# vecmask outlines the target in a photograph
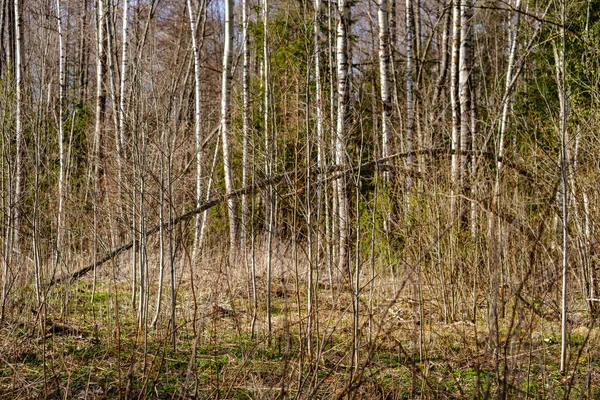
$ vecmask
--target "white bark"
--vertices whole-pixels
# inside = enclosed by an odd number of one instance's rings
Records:
[[[327,4],[328,33],[327,38],[328,45],[327,48],[328,59],[327,57],[329,76],[329,126],[330,136],[329,145],[332,152],[335,148],[336,134],[335,118],[336,106],[335,79],[333,79],[336,70],[335,65],[334,45],[335,35],[334,12],[332,3],[330,0]],[[332,181],[332,190],[333,196],[325,202],[325,209],[326,235],[329,244],[328,249],[328,267],[329,281],[332,289],[332,300],[333,298],[333,268],[337,255],[337,248],[336,244],[339,230],[338,229],[337,185],[337,181]],[[334,155],[332,162],[335,163]]]
[[[199,50],[197,42],[197,29],[196,20],[191,0],[187,0],[187,5],[190,24],[190,29],[192,44],[194,67],[194,104],[195,108],[194,113],[196,150],[196,207],[200,206],[202,199],[202,149],[201,126],[201,106],[200,102],[201,98],[200,85],[200,59]],[[198,253],[198,249],[201,226],[201,215],[197,214],[195,222],[195,230],[193,250],[193,259],[195,260]]]
[[[561,183],[560,203],[562,218],[562,246],[563,250],[562,259],[562,280],[561,303],[561,343],[560,372],[564,373],[566,366],[567,336],[567,316],[568,266],[568,192],[567,161],[566,157],[567,151],[567,125],[569,109],[568,108],[568,100],[566,92],[565,45],[565,33],[563,24],[561,31],[561,43],[559,48],[554,42],[553,45],[555,64],[556,79],[560,108],[559,125],[561,144],[560,161]],[[562,9],[562,23],[565,24],[565,5],[563,2]]]
[[[315,91],[316,113],[317,143],[317,166],[321,171],[324,170],[323,127],[322,92],[321,84],[320,40],[320,24],[321,0],[314,0],[314,10],[313,31],[314,47],[313,52],[315,68]],[[313,253],[312,232],[310,232],[308,237],[309,243],[308,252],[309,256],[308,277],[307,323],[306,332],[308,353],[312,355],[312,343],[314,319],[314,264],[319,265],[320,243],[320,235],[317,228],[316,252],[317,260],[313,260]],[[316,209],[317,223],[320,223],[321,194],[322,190],[321,177],[318,175],[316,191],[317,201]],[[312,231],[312,207],[308,208],[308,226]],[[310,157],[307,152],[307,163],[310,163]],[[306,197],[310,199],[309,192]]]
[[[459,67],[459,91],[460,113],[460,147],[461,151],[466,151],[470,150],[471,140],[471,75],[472,62],[471,51],[472,44],[471,23],[472,15],[471,0],[461,0],[461,4],[460,17],[461,21],[460,44]],[[460,157],[460,179],[460,185],[461,195],[468,182],[468,156],[463,153]]]
[[[232,72],[232,55],[233,33],[233,0],[224,0],[225,4],[225,31],[223,61],[222,88],[221,111],[221,128],[225,186],[228,194],[234,190],[231,154],[231,135],[230,131],[231,121],[230,99]],[[230,241],[230,254],[234,253],[237,246],[237,202],[235,198],[231,198],[227,200],[228,206]]]
[[[95,121],[93,148],[93,162],[96,164],[94,170],[96,175],[93,180],[97,180],[98,157],[100,142],[101,138],[104,106],[104,88],[105,56],[104,40],[105,16],[104,0],[97,0],[96,19],[96,27],[97,31],[96,46],[97,55],[96,64],[96,98]]]
[[[516,0],[515,9],[511,26],[509,41],[509,49],[507,69],[505,83],[505,92],[502,101],[502,109],[500,125],[500,133],[497,154],[498,156],[497,169],[500,173],[502,169],[502,159],[504,155],[504,146],[505,136],[508,120],[508,116],[510,109],[513,77],[517,50],[517,41],[520,18],[521,0]],[[499,191],[498,182],[496,182],[496,187],[495,194],[497,197]]]
[[[263,106],[264,139],[265,143],[265,173],[268,177],[272,175],[272,151],[273,153],[271,138],[269,119],[269,110],[270,104],[269,99],[270,95],[269,86],[269,69],[268,24],[268,0],[263,0],[262,14],[263,24],[263,63],[262,67],[263,77],[263,87],[264,91]],[[272,227],[270,224],[270,218],[273,199],[273,191],[271,186],[266,190],[265,207],[265,230],[271,233]]]
[[[456,152],[452,154],[451,163],[451,218],[454,218],[457,211],[456,206],[457,200],[456,200],[458,184],[460,178],[459,165],[460,156],[456,153],[460,145],[460,115],[459,90],[459,60],[460,38],[460,7],[459,0],[453,0],[453,6],[452,23],[453,27],[452,36],[450,89],[450,93],[452,114],[452,127],[451,148]]]
[[[105,101],[103,83],[104,85],[105,65],[104,31],[105,27],[105,15],[104,0],[98,0],[96,10],[96,50],[97,54],[96,65],[96,94],[95,123],[92,154],[92,168],[89,169],[93,172],[93,207],[94,229],[93,262],[95,263],[97,259],[98,243],[97,218],[99,182],[99,172],[100,160],[99,158],[103,119]],[[96,270],[94,270],[94,277],[91,301],[93,302],[95,295],[97,277]]]
[[[15,253],[20,255],[20,236],[21,214],[21,195],[23,182],[22,163],[22,157],[21,150],[23,138],[22,107],[22,94],[23,90],[22,69],[22,45],[21,22],[19,0],[14,0],[15,24],[15,69],[16,91],[16,108],[15,112],[16,124],[15,140],[16,144],[15,169],[15,187],[14,208],[14,229],[13,244]]]
[[[64,215],[64,193],[65,161],[64,138],[64,101],[65,79],[65,72],[64,68],[65,62],[65,54],[63,37],[62,20],[60,0],[56,0],[57,22],[59,45],[59,105],[58,128],[59,160],[58,196],[57,237],[56,235],[57,254],[57,258],[63,247],[62,242]]]
[[[20,244],[21,204],[22,168],[21,143],[23,139],[22,112],[22,71],[21,48],[22,44],[21,37],[21,25],[19,0],[14,0],[13,7],[15,22],[15,70],[16,92],[15,127],[15,180],[12,199],[12,204],[9,204],[9,222],[11,225],[8,230],[6,235],[5,250],[5,257],[3,270],[2,295],[1,302],[0,321],[3,321],[5,317],[5,310],[9,287],[8,283],[10,279],[10,268],[13,258],[13,253],[20,255]]]
[[[391,136],[392,97],[392,93],[390,89],[390,79],[389,75],[390,67],[390,56],[389,43],[390,39],[388,18],[388,0],[379,0],[378,16],[379,34],[379,58],[380,80],[380,92],[382,104],[382,152],[381,156],[384,158],[390,155],[389,143]],[[384,171],[384,180],[389,182],[389,173]]]
[[[250,56],[248,26],[248,9],[247,0],[243,0],[242,7],[243,42],[242,47],[243,58],[242,75],[242,98],[243,96],[242,122],[242,187],[248,186],[248,173],[249,165],[248,150],[250,130],[249,125],[249,104],[250,100],[249,93],[249,61]],[[248,195],[244,194],[241,199],[241,206],[242,210],[241,221],[241,241],[242,249],[246,250],[248,230],[248,215],[249,211],[248,202]]]
[[[127,68],[128,64],[128,20],[129,0],[124,0],[123,5],[122,36],[122,51],[120,85],[120,95],[119,118],[119,134],[117,151],[122,158],[124,156],[125,146],[126,103],[126,89],[128,78]]]
[[[263,63],[264,107],[263,111],[264,115],[265,155],[265,171],[268,176],[272,176],[273,146],[270,135],[269,116],[269,98],[270,94],[269,89],[269,64],[268,31],[268,8],[269,10],[268,0],[263,0],[262,14],[263,20]],[[267,307],[268,337],[270,342],[272,331],[272,321],[271,304],[272,298],[271,294],[272,276],[272,252],[274,212],[273,197],[274,193],[272,184],[267,189],[267,197],[265,200],[265,215],[267,238]]]
[[[341,167],[346,164],[346,142],[347,126],[346,121],[348,109],[349,97],[349,76],[348,47],[349,7],[347,0],[340,0],[338,4],[339,8],[339,18],[337,22],[336,56],[337,76],[337,87],[338,91],[337,100],[337,118],[335,144],[335,157],[336,165]],[[336,185],[338,201],[338,214],[337,214],[339,234],[337,239],[339,267],[342,271],[346,271],[348,260],[347,248],[348,234],[348,200],[344,177],[339,177],[336,181]]]
[[[321,77],[320,42],[319,44],[320,36],[319,16],[321,8],[321,0],[314,0],[315,11],[314,26],[314,52],[315,74],[315,91],[316,113],[317,141],[317,164],[320,168],[324,168],[324,151],[323,147],[324,143],[323,118],[323,107],[322,92]]]
[[[406,132],[406,151],[410,153],[413,149],[414,135],[414,111],[413,88],[414,53],[413,49],[414,35],[414,30],[413,7],[412,0],[406,0],[406,111],[407,115]],[[412,180],[410,175],[412,168],[412,164],[413,160],[412,156],[408,156],[406,162],[408,172],[406,184],[406,190],[409,194],[412,184]]]

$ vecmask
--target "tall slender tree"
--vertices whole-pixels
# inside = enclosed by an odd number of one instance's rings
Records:
[[[461,149],[459,173],[461,196],[463,191],[467,187],[469,178],[468,169],[469,157],[467,153],[471,148],[472,134],[471,130],[472,124],[471,109],[472,91],[472,33],[471,29],[472,21],[472,0],[461,0],[460,7],[460,45],[458,86],[460,109],[460,151]]]
[[[411,153],[413,149],[415,120],[414,109],[414,99],[413,88],[415,52],[414,46],[415,40],[415,24],[414,17],[413,0],[406,0],[406,6],[405,10],[406,14],[406,151],[410,154],[407,158],[407,166],[408,172],[406,184],[407,193],[411,191],[412,183],[411,172],[413,160]]]
[[[451,103],[452,125],[451,147],[453,151],[451,162],[451,177],[450,181],[451,187],[451,218],[455,217],[458,211],[457,206],[458,202],[457,199],[460,177],[460,156],[458,151],[460,147],[460,115],[459,84],[459,68],[460,46],[461,27],[460,8],[460,0],[452,0],[452,39],[450,73],[450,95]]]
[[[121,157],[125,157],[125,135],[127,110],[126,110],[128,74],[128,53],[129,37],[128,39],[129,25],[128,21],[129,15],[129,0],[124,0],[123,4],[122,27],[122,45],[121,64],[120,77],[119,118],[117,150]]]
[[[57,27],[59,46],[59,105],[58,128],[59,162],[58,195],[57,236],[57,257],[61,258],[60,254],[63,249],[63,233],[64,215],[65,181],[65,160],[64,137],[64,102],[65,80],[65,49],[63,37],[63,26],[60,0],[56,0],[57,23]]]
[[[391,127],[392,123],[391,119],[392,115],[392,94],[390,86],[390,51],[389,14],[388,10],[389,6],[389,0],[379,0],[378,9],[379,43],[379,59],[380,81],[380,93],[382,104],[382,119],[381,123],[382,137],[382,147],[381,156],[386,159],[390,154]],[[384,181],[389,182],[389,173],[384,171]]]
[[[569,255],[568,246],[569,242],[568,215],[569,190],[568,186],[567,165],[567,126],[569,115],[569,105],[567,93],[566,68],[565,62],[566,40],[566,32],[565,28],[566,20],[566,1],[562,0],[560,10],[561,16],[560,39],[560,43],[553,42],[553,47],[555,63],[555,75],[560,109],[559,120],[560,146],[560,178],[561,186],[559,199],[560,203],[562,244],[562,277],[561,300],[561,342],[560,365],[560,372],[564,373],[566,368],[567,346],[567,307],[568,278],[569,268]]]
[[[321,0],[314,0],[313,35],[314,46],[313,50],[315,74],[314,80],[315,84],[316,127],[317,133],[316,143],[317,153],[317,166],[322,172],[325,166],[324,159],[323,102],[322,95],[320,41],[321,31],[320,26]],[[319,256],[321,247],[319,229],[316,229],[316,250],[317,260],[313,260],[312,232],[309,233],[309,265],[307,273],[308,287],[308,297],[307,312],[308,316],[306,334],[308,346],[307,347],[309,354],[312,354],[312,346],[313,328],[315,316],[314,304],[315,292],[314,281],[315,277],[314,264],[319,265]],[[320,221],[321,204],[322,192],[322,178],[318,175],[317,180],[316,194],[317,198],[316,215],[317,224]],[[308,223],[309,227],[312,225],[313,215],[311,206],[309,207],[308,214]],[[307,174],[307,180],[311,178],[310,174]],[[307,152],[307,156],[310,156],[310,152]],[[307,181],[307,186],[311,183]]]
[[[231,146],[231,92],[232,70],[232,55],[234,19],[233,14],[233,8],[234,4],[233,0],[224,0],[225,10],[225,31],[223,56],[221,112],[221,122],[220,126],[222,138],[222,145],[225,185],[227,194],[232,193],[234,189],[232,163]],[[237,218],[237,199],[234,197],[229,197],[228,203],[230,256],[234,254],[237,248],[238,227]]]
[[[190,31],[192,43],[192,47],[194,67],[194,114],[196,153],[196,207],[199,207],[203,199],[202,182],[202,154],[201,111],[201,92],[200,69],[200,57],[197,39],[197,29],[196,20],[192,0],[187,0],[187,6],[190,23]],[[193,258],[195,259],[198,253],[199,242],[201,226],[201,220],[202,214],[197,214],[195,224],[195,231],[193,249]]]
[[[242,187],[248,186],[249,172],[249,161],[250,117],[250,56],[249,33],[248,7],[247,0],[242,0],[242,25],[243,33],[242,53],[243,57],[242,74],[242,100],[243,104],[242,113]],[[242,250],[246,251],[248,231],[248,222],[249,214],[248,195],[244,194],[241,199],[241,238]]]
[[[335,143],[335,162],[338,167],[343,167],[347,162],[347,148],[346,137],[348,129],[347,124],[349,105],[349,90],[350,86],[349,73],[348,48],[348,34],[350,23],[350,10],[351,6],[347,0],[341,0],[337,3],[339,8],[338,12],[336,50],[337,88],[337,117]],[[348,264],[348,253],[347,249],[349,216],[348,199],[345,177],[341,175],[336,181],[336,186],[338,202],[337,218],[339,234],[337,238],[338,254],[338,265],[341,271],[346,271]]]

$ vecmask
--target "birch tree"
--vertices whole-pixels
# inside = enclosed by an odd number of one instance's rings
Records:
[[[200,59],[199,50],[197,42],[197,29],[196,20],[192,4],[192,0],[187,0],[187,6],[190,23],[190,30],[192,42],[192,47],[194,67],[194,114],[196,153],[196,207],[199,207],[203,199],[202,188],[202,151],[201,122],[201,100],[200,83]],[[193,249],[193,259],[196,259],[198,252],[201,224],[201,214],[197,214],[195,221],[195,231]]]
[[[560,365],[560,372],[564,373],[566,368],[567,338],[567,301],[569,262],[568,242],[569,238],[568,223],[568,203],[569,199],[567,169],[567,124],[569,116],[569,107],[566,84],[566,69],[565,62],[566,40],[565,32],[566,14],[566,1],[561,1],[561,19],[560,42],[559,46],[553,41],[553,47],[555,63],[555,76],[557,87],[560,110],[559,118],[560,150],[560,174],[561,178],[560,201],[560,210],[562,222],[562,279],[561,302],[561,342]]]
[[[14,233],[12,247],[16,254],[20,254],[21,245],[20,240],[21,219],[23,175],[22,156],[23,127],[22,114],[23,81],[22,58],[22,43],[21,20],[20,5],[19,0],[14,0],[15,41],[15,70],[16,92],[16,100],[15,117],[16,121],[15,144],[15,195],[13,200],[14,206]]]
[[[65,185],[64,181],[65,177],[65,161],[64,138],[64,101],[65,79],[65,53],[63,37],[62,18],[60,0],[56,0],[57,23],[57,27],[59,43],[59,105],[58,128],[59,160],[58,195],[57,237],[56,241],[57,249],[57,260],[58,262],[63,246],[62,240],[63,238],[64,210]]]
[[[273,172],[273,141],[272,141],[269,121],[270,115],[270,92],[269,87],[270,83],[269,78],[269,48],[268,44],[269,36],[268,21],[269,5],[268,0],[263,0],[262,14],[263,24],[263,84],[264,92],[263,115],[265,146],[265,172],[267,176],[272,176]],[[273,186],[269,185],[265,202],[265,225],[267,236],[267,313],[268,337],[270,342],[272,331],[272,315],[271,310],[272,294],[271,290],[272,282],[272,263],[273,259],[272,248],[274,229],[274,193]]]
[[[388,0],[379,0],[378,9],[379,43],[379,59],[380,81],[380,92],[382,104],[382,119],[381,123],[382,139],[382,150],[381,154],[382,158],[388,157],[390,153],[390,149],[392,106],[392,93],[390,89],[390,79],[389,75],[390,67],[390,51],[389,47],[390,35],[389,31]],[[386,170],[384,173],[384,182],[389,182],[389,174]]]
[[[350,6],[347,0],[340,0],[338,3],[338,14],[336,48],[337,90],[337,117],[335,143],[335,161],[337,166],[341,168],[346,164],[346,153],[347,117],[349,106],[349,72],[348,49],[348,33],[350,18]],[[337,238],[338,254],[338,265],[341,270],[345,272],[348,262],[348,254],[347,249],[349,216],[348,201],[345,178],[342,176],[336,179],[336,186],[338,202],[337,216],[339,233]]]
[[[505,81],[505,89],[502,101],[502,109],[500,123],[499,139],[497,151],[498,158],[497,165],[497,174],[501,173],[503,165],[502,160],[504,156],[504,144],[510,108],[512,91],[515,62],[517,51],[517,41],[521,10],[521,0],[516,0],[515,9],[511,23],[509,34],[509,43],[508,60]],[[495,180],[494,201],[498,198],[500,189],[499,184],[499,179]]]
[[[460,44],[458,88],[459,92],[460,112],[460,150],[461,150],[459,171],[460,177],[460,191],[462,192],[466,187],[469,174],[467,173],[469,160],[469,156],[465,153],[470,150],[472,135],[471,129],[472,125],[472,120],[471,116],[472,112],[471,104],[472,80],[472,38],[471,27],[472,13],[471,0],[461,0],[460,21]]]
[[[451,147],[453,151],[451,162],[451,177],[450,181],[451,187],[451,208],[450,213],[452,219],[457,215],[457,192],[460,176],[459,156],[458,151],[460,144],[460,112],[459,89],[459,65],[460,43],[461,26],[460,11],[460,0],[453,0],[452,5],[452,42],[451,53],[450,76],[450,93],[452,120],[452,126]]]
[[[124,0],[123,4],[122,37],[121,73],[120,74],[120,94],[119,113],[118,142],[117,153],[123,158],[125,154],[125,135],[126,113],[126,93],[128,78],[127,65],[128,67],[128,35],[129,27],[128,20],[129,0]]]
[[[413,88],[414,53],[413,48],[415,32],[414,19],[413,0],[406,0],[406,83],[406,150],[409,154],[413,151],[414,131],[414,111]],[[408,172],[406,184],[406,192],[410,193],[412,182],[411,173],[413,158],[409,155],[406,161]]]
[[[320,37],[321,31],[320,26],[321,0],[314,0],[313,35],[314,46],[313,50],[315,74],[315,101],[316,105],[317,153],[317,166],[322,172],[325,166],[324,159],[324,152],[323,113],[321,77]],[[314,317],[314,299],[315,295],[314,284],[314,279],[312,235],[309,232],[309,246],[308,289],[308,295],[307,312],[308,316],[306,332],[308,347],[308,353],[312,355],[312,344]],[[322,187],[321,183],[322,179],[319,175],[317,178],[316,197],[317,195],[316,216],[317,223],[320,223],[320,216]],[[319,229],[316,229],[317,235],[316,245],[317,265],[319,264],[320,244],[320,238]],[[308,208],[308,223],[309,229],[312,229],[312,208]],[[310,179],[309,173],[306,179]],[[307,157],[311,156],[308,151]],[[311,183],[307,181],[307,186]]]
[[[222,144],[225,186],[227,194],[231,193],[234,189],[231,153],[231,109],[230,111],[231,97],[232,63],[233,29],[233,0],[224,0],[225,10],[225,29],[223,59],[221,113],[221,122],[220,126],[222,138]],[[228,202],[230,255],[233,255],[237,247],[238,226],[237,221],[237,198],[229,197]]]
[[[105,11],[104,0],[97,0],[96,17],[96,50],[97,54],[96,63],[96,101],[95,108],[93,148],[92,160],[94,165],[95,182],[98,177],[99,160],[97,159],[99,155],[100,144],[102,133],[102,125],[104,121],[105,97],[104,83],[106,66],[105,31]]]
[[[96,98],[94,122],[94,132],[92,153],[90,170],[93,171],[93,214],[94,234],[93,257],[94,262],[96,262],[98,246],[98,217],[97,213],[99,185],[100,153],[100,149],[102,133],[102,126],[104,121],[105,99],[104,82],[106,65],[105,42],[105,13],[104,0],[97,0],[95,17],[96,37]],[[94,271],[94,282],[91,299],[94,299],[96,284],[96,271]]]
[[[13,253],[19,255],[21,246],[20,241],[21,215],[22,200],[21,202],[23,180],[22,159],[23,124],[22,117],[22,100],[23,94],[22,65],[22,46],[20,5],[19,0],[14,0],[13,5],[15,37],[15,48],[14,61],[15,81],[16,85],[15,92],[15,162],[14,160],[15,181],[14,185],[11,189],[12,200],[9,206],[9,214],[8,218],[10,226],[7,231],[5,243],[5,256],[3,272],[2,292],[0,317],[0,321],[4,321],[5,317],[6,304],[9,293],[9,280],[12,280],[10,268],[13,260]]]
[[[242,113],[242,187],[248,186],[249,158],[249,141],[250,129],[249,125],[250,99],[250,82],[249,65],[250,57],[249,34],[248,7],[247,0],[242,0],[242,22],[243,34],[242,53],[243,57],[242,74],[242,100],[243,104]],[[244,194],[241,199],[241,242],[243,250],[246,251],[248,228],[249,207],[248,204],[248,195]]]

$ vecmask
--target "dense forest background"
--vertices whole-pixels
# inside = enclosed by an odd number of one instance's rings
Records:
[[[5,398],[595,398],[599,397],[599,250],[597,236],[600,165],[594,155],[600,148],[600,0],[0,0],[0,244],[0,394]]]

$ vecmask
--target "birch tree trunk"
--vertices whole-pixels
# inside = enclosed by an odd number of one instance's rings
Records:
[[[56,235],[57,255],[57,263],[61,257],[63,235],[65,184],[64,186],[65,167],[64,132],[64,105],[65,73],[64,69],[65,61],[65,53],[63,37],[62,18],[60,0],[56,0],[57,22],[59,45],[59,105],[58,128],[59,162],[58,195],[57,237]]]
[[[3,275],[1,300],[0,321],[4,321],[6,308],[6,304],[9,293],[9,280],[14,280],[10,270],[12,265],[13,253],[20,254],[20,236],[19,236],[21,217],[21,203],[22,167],[21,144],[23,136],[22,117],[22,74],[21,51],[21,24],[19,0],[14,0],[13,5],[13,10],[9,9],[9,18],[12,10],[13,11],[15,31],[15,47],[14,61],[16,89],[15,126],[15,181],[14,186],[9,186],[11,201],[9,204],[8,219],[10,225],[6,233],[6,237],[4,245],[5,259],[3,265]],[[9,63],[13,58],[9,56]],[[9,50],[12,49],[9,42]]]
[[[263,0],[262,14],[263,20],[263,74],[264,96],[263,111],[265,143],[265,172],[267,176],[272,176],[273,172],[273,145],[272,141],[269,121],[270,113],[269,109],[270,105],[269,99],[270,95],[269,84],[269,75],[268,16],[269,5],[268,0]],[[267,234],[267,309],[268,339],[270,343],[272,332],[272,319],[271,306],[272,298],[271,294],[272,278],[272,248],[274,229],[274,195],[273,186],[270,184],[266,191],[268,196],[265,200],[265,227]]]
[[[104,120],[105,100],[104,83],[106,63],[104,41],[105,15],[104,0],[97,0],[96,15],[96,50],[97,54],[96,65],[96,91],[95,122],[92,155],[91,160],[92,164],[90,170],[93,171],[93,200],[94,232],[93,255],[93,263],[97,261],[98,245],[97,212],[99,200],[100,149],[102,133],[102,127]],[[96,270],[94,270],[94,277],[91,301],[93,302],[96,288]]]
[[[234,190],[233,181],[233,176],[231,154],[231,135],[230,131],[231,121],[230,99],[232,72],[232,56],[233,34],[233,0],[225,0],[225,31],[223,61],[222,86],[221,113],[221,128],[225,186],[227,195]],[[230,256],[233,256],[237,247],[238,226],[237,223],[237,200],[232,197],[227,200],[228,206],[230,242]]]
[[[270,95],[269,88],[269,66],[268,29],[268,0],[263,0],[262,10],[263,28],[263,53],[262,78],[264,98],[263,99],[263,115],[265,152],[264,156],[265,160],[265,174],[270,177],[272,173],[272,146],[270,134],[269,115],[269,99]],[[269,233],[271,230],[270,221],[271,209],[273,201],[272,196],[272,186],[266,190],[265,207],[265,230]]]
[[[380,92],[382,104],[382,120],[381,124],[382,136],[382,152],[381,157],[386,159],[390,154],[391,123],[392,111],[392,93],[390,89],[390,79],[389,75],[390,67],[390,50],[389,46],[390,38],[388,8],[388,0],[379,0],[378,16],[379,34],[379,58],[380,80]],[[384,182],[389,182],[389,173],[387,170],[383,175]]]
[[[413,0],[406,0],[406,88],[406,121],[406,151],[410,153],[413,149],[414,135],[414,112],[413,85],[414,61],[415,57],[413,49],[413,45],[415,41],[414,36],[414,19]],[[413,157],[409,155],[406,160],[406,164],[408,172],[406,183],[406,193],[409,194],[412,186],[412,182],[411,173],[413,161]],[[407,200],[407,205],[411,203]]]
[[[316,124],[317,132],[317,166],[322,172],[325,166],[323,145],[324,141],[323,126],[323,113],[321,77],[320,44],[320,24],[321,0],[314,0],[314,9],[313,32],[314,47],[313,52],[314,57],[315,79]],[[314,262],[318,266],[320,263],[320,250],[321,246],[319,229],[316,229],[316,260],[313,262],[313,257],[312,234],[309,233],[309,254],[308,279],[308,296],[307,313],[308,315],[306,333],[307,341],[307,350],[310,356],[313,350],[312,348],[313,328],[315,316],[314,305],[315,292],[314,281]],[[317,176],[316,197],[317,195],[316,216],[317,223],[320,223],[321,199],[322,189],[321,176]],[[311,208],[309,208],[308,221],[309,228],[312,222],[312,215]],[[308,158],[307,163],[311,161]]]
[[[16,95],[16,103],[15,116],[16,120],[15,131],[15,182],[13,204],[14,204],[13,239],[10,252],[16,254],[17,256],[21,254],[21,245],[20,238],[22,206],[23,167],[22,156],[23,128],[22,114],[23,96],[23,91],[22,46],[21,17],[19,0],[14,0],[15,47],[14,61],[15,65]],[[9,260],[13,260],[12,254],[9,254]]]
[[[564,0],[561,5],[561,20],[560,47],[553,43],[556,79],[560,108],[559,125],[561,145],[560,158],[561,185],[560,202],[562,221],[562,280],[561,303],[561,339],[560,372],[564,374],[566,366],[567,340],[567,308],[568,274],[569,270],[568,259],[568,192],[567,161],[567,126],[569,110],[566,83],[565,50],[566,42],[565,38],[566,8],[566,3]]]
[[[349,100],[349,76],[348,47],[348,32],[350,17],[350,6],[346,0],[341,0],[338,2],[339,10],[338,9],[339,18],[337,24],[336,57],[337,75],[337,117],[335,147],[335,159],[337,167],[343,167],[346,163],[346,155],[347,151],[346,144],[347,125],[346,121],[347,117]],[[338,253],[338,264],[341,271],[345,271],[348,265],[348,254],[347,250],[348,232],[348,218],[349,214],[347,193],[344,176],[342,176],[336,179],[336,185],[338,201],[338,211],[337,215],[339,234],[337,239]]]
[[[21,210],[22,205],[21,197],[23,183],[22,160],[22,149],[23,133],[22,110],[23,85],[22,72],[22,43],[21,20],[19,0],[14,0],[15,39],[15,69],[16,91],[16,108],[15,113],[16,123],[15,142],[16,146],[15,167],[15,185],[14,208],[14,225],[13,250],[16,254],[20,254],[20,246]]]
[[[250,90],[249,69],[250,54],[248,24],[248,9],[247,0],[243,0],[242,5],[243,44],[242,45],[243,60],[242,71],[242,100],[243,104],[242,115],[242,188],[248,185],[249,156],[248,151],[250,130],[249,123]],[[249,214],[248,195],[244,194],[241,199],[241,241],[242,249],[246,251],[248,231],[248,218]]]
[[[471,76],[472,62],[472,44],[471,23],[472,15],[471,0],[461,0],[461,22],[460,45],[459,68],[459,90],[460,112],[460,149],[464,152],[470,150],[471,140],[471,86],[472,80]],[[469,174],[467,173],[469,160],[467,155],[463,154],[460,157],[460,171],[461,191],[466,187]]]
[[[511,25],[509,40],[509,49],[508,60],[505,83],[505,90],[502,102],[502,110],[500,124],[499,142],[497,152],[498,159],[497,164],[497,173],[499,174],[502,170],[503,165],[502,160],[504,156],[504,146],[505,136],[508,120],[508,116],[510,109],[515,61],[517,50],[517,41],[520,18],[521,0],[516,0],[515,9]],[[499,195],[499,180],[496,178],[494,194],[494,199],[496,202]]]
[[[459,64],[460,42],[461,25],[460,12],[460,0],[453,0],[452,7],[452,20],[453,22],[451,60],[450,93],[452,116],[452,128],[451,147],[454,152],[451,158],[451,177],[450,181],[451,187],[451,203],[450,218],[454,218],[457,213],[457,190],[459,186],[460,175],[459,156],[457,151],[460,145],[460,113],[459,90]]]
[[[194,113],[195,131],[196,153],[196,206],[199,207],[202,201],[202,151],[201,124],[201,106],[200,102],[201,98],[200,85],[200,58],[197,40],[197,29],[196,20],[191,0],[187,0],[187,5],[190,24],[190,29],[192,44],[194,67]],[[201,225],[201,214],[198,214],[195,219],[195,231],[193,249],[193,260],[195,260],[198,254],[199,241]]]
[[[118,144],[117,151],[121,157],[125,157],[125,146],[126,102],[126,89],[128,78],[127,68],[128,64],[128,20],[129,0],[124,0],[123,5],[122,38],[122,55],[121,64],[120,87],[120,92],[119,121]]]
[[[329,76],[329,131],[330,135],[328,144],[334,153],[336,137],[336,128],[335,124],[336,118],[336,97],[335,88],[336,83],[334,77],[336,72],[335,57],[335,36],[334,7],[332,2],[327,2],[327,60]],[[336,181],[331,182],[333,196],[325,202],[325,208],[326,234],[328,241],[328,269],[329,279],[331,287],[332,301],[334,301],[333,281],[334,277],[333,271],[334,263],[337,263],[338,248],[337,244],[339,232],[338,226],[337,185]],[[335,154],[332,154],[332,163],[335,163]]]
[[[105,25],[105,13],[104,0],[97,0],[96,19],[96,28],[97,32],[96,43],[96,50],[97,54],[96,65],[96,93],[95,120],[92,159],[94,163],[94,183],[98,178],[99,158],[99,153],[102,131],[102,124],[104,119],[105,99],[104,82],[106,65],[105,44],[105,35],[104,31]],[[94,191],[98,190],[95,187]]]

